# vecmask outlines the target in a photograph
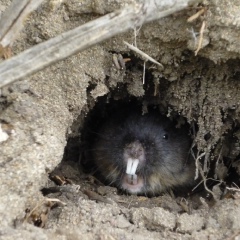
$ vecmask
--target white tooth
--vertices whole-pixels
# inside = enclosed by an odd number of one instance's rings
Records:
[[[137,182],[138,178],[136,174],[132,175],[128,174],[127,177],[127,182],[132,185],[136,185],[138,181]]]
[[[131,171],[133,163],[133,159],[129,158],[127,162],[127,165],[126,174],[131,174]]]
[[[139,162],[139,159],[134,159],[132,165],[131,170],[129,174],[134,175],[135,175]]]
[[[132,183],[134,185],[138,184],[137,183],[137,175],[135,174],[133,175],[131,176],[133,176]]]
[[[128,174],[127,177],[127,181],[130,185],[132,181],[132,175]]]

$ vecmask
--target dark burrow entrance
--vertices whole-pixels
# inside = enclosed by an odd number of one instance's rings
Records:
[[[239,150],[238,143],[240,126],[236,120],[233,126],[230,115],[222,120],[226,124],[232,124],[215,145],[210,145],[213,138],[212,134],[209,130],[202,134],[205,145],[195,140],[199,130],[199,121],[189,120],[172,105],[165,102],[170,96],[166,93],[178,86],[185,86],[190,77],[183,76],[181,83],[177,82],[171,83],[166,79],[158,76],[158,85],[152,71],[147,70],[146,75],[147,81],[141,90],[145,93],[141,96],[133,96],[134,94],[129,94],[129,87],[134,79],[133,75],[138,76],[138,85],[142,84],[142,70],[135,66],[131,66],[131,74],[126,71],[122,82],[111,86],[111,77],[106,77],[106,85],[111,89],[110,93],[96,99],[92,97],[90,93],[97,86],[96,82],[90,85],[88,91],[88,105],[72,126],[73,131],[78,134],[69,136],[62,163],[50,174],[50,184],[42,189],[43,194],[49,197],[60,197],[68,201],[76,201],[80,196],[85,199],[90,199],[99,202],[109,203],[113,201],[128,208],[135,207],[143,207],[152,208],[156,206],[160,206],[168,210],[180,213],[185,212],[189,213],[194,209],[198,209],[202,204],[202,197],[212,206],[216,198],[221,199],[234,196],[229,188],[236,188],[240,185],[239,176]],[[160,118],[168,118],[174,129],[173,141],[178,149],[178,142],[183,149],[188,145],[183,138],[179,138],[174,135],[176,131],[184,131],[191,143],[188,148],[188,153],[193,162],[190,168],[190,173],[185,183],[193,178],[193,183],[185,188],[177,187],[163,192],[145,191],[132,195],[127,191],[109,178],[105,178],[107,174],[98,171],[98,167],[92,160],[91,150],[94,142],[101,134],[99,130],[104,123],[113,124],[109,120],[113,115],[117,116],[116,124],[113,128],[123,127],[124,118],[133,112],[145,115],[152,114]],[[196,87],[200,89],[203,84],[200,78],[189,82]],[[163,173],[176,166],[176,162],[167,165],[165,161]],[[152,131],[151,136],[155,136],[160,129],[148,127],[148,132]],[[177,168],[179,173],[189,164],[183,161],[182,165]],[[158,141],[171,137],[164,133],[160,132],[161,137]],[[144,129],[140,120],[139,135],[144,134]],[[176,174],[175,181],[181,182],[181,175]],[[117,136],[115,132],[111,135],[113,143]],[[75,185],[80,186],[80,192],[75,192]],[[146,169],[140,171],[150,171],[147,165],[144,165]],[[118,159],[118,153],[113,148],[114,153]],[[140,149],[146,146],[140,142]],[[194,178],[197,174],[198,180],[194,182]],[[151,180],[156,182],[156,175]],[[117,178],[122,177],[124,170]],[[152,168],[158,168],[153,163]],[[196,174],[196,165],[199,170]],[[105,164],[103,168],[109,168]],[[117,133],[122,134],[118,129]],[[189,85],[193,90],[193,85]],[[206,147],[208,142],[210,147]],[[125,143],[131,144],[131,141]],[[163,180],[166,181],[166,175]]]

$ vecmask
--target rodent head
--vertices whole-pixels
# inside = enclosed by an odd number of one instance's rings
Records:
[[[95,143],[94,150],[94,156],[95,162],[102,176],[110,183],[130,193],[137,194],[141,194],[154,195],[159,194],[169,189],[189,185],[193,182],[194,174],[194,165],[192,159],[189,158],[190,140],[186,131],[182,129],[176,129],[174,125],[168,120],[162,117],[156,116],[150,116],[132,115],[124,120],[118,121],[115,119],[107,123],[100,131],[100,138]]]

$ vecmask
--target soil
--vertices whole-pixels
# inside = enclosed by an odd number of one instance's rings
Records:
[[[0,239],[170,239],[240,239],[240,175],[240,94],[240,47],[239,43],[240,31],[240,4],[238,0],[206,1],[201,4],[188,8],[169,17],[146,24],[137,30],[137,37],[132,30],[108,40],[53,65],[29,77],[1,89],[0,94],[0,134],[8,139],[0,138],[0,193]],[[85,146],[86,124],[99,121],[113,108],[117,108],[120,102],[136,102],[142,106],[144,112],[153,104],[163,114],[178,121],[179,125],[189,123],[196,149],[196,164],[200,158],[203,164],[198,166],[199,173],[212,178],[213,184],[194,193],[177,196],[171,192],[153,197],[127,195],[111,186],[106,186],[80,166],[79,158]],[[39,43],[119,8],[132,1],[108,0],[85,1],[80,5],[79,0],[55,1],[45,1],[26,21],[24,29],[12,47],[13,54],[15,55]],[[163,68],[146,61],[145,81],[143,85],[143,68],[144,62],[138,54],[128,49],[122,42],[137,43],[137,47],[162,64]],[[118,69],[113,62],[113,54],[121,54],[126,61],[126,68]],[[195,55],[201,27],[206,23],[203,33],[203,45],[199,52]],[[205,6],[205,14],[190,23],[186,20]],[[4,11],[11,1],[2,0],[0,4],[0,12]]]

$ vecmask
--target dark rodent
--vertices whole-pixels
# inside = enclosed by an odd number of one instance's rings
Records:
[[[194,183],[195,165],[190,153],[191,143],[191,139],[188,134],[188,129],[184,128],[176,128],[174,123],[165,117],[155,113],[142,115],[140,112],[131,112],[123,114],[115,114],[112,116],[100,126],[90,147],[90,158],[96,166],[97,172],[107,183],[115,186],[131,194],[154,195],[158,195],[171,189],[176,190],[189,189]],[[131,170],[127,169],[127,162],[132,161],[129,168],[133,167],[133,163],[137,159],[138,164],[136,172]]]

